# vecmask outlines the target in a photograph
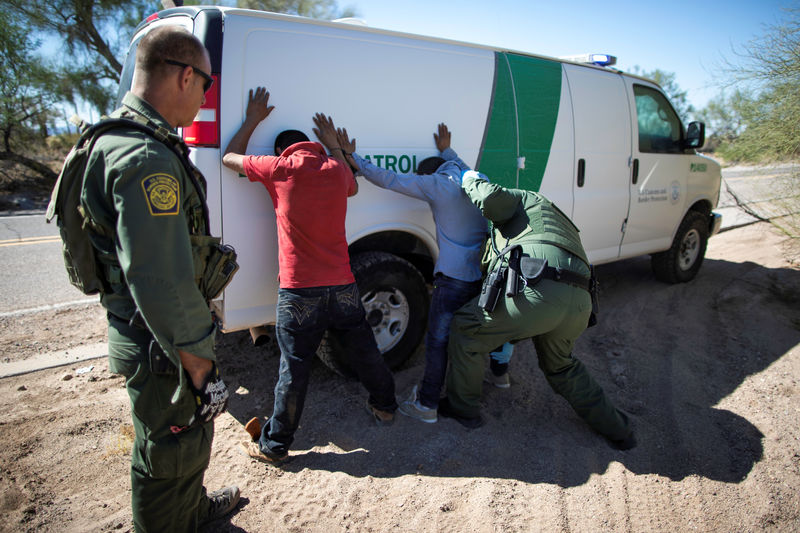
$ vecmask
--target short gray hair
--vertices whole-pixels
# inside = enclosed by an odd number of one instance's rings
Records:
[[[201,41],[186,29],[180,26],[169,25],[155,28],[144,36],[139,43],[136,54],[136,69],[149,75],[159,73],[165,66],[164,59],[170,59],[197,66],[203,57],[205,49]]]

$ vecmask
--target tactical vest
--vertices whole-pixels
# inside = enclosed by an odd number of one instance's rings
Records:
[[[136,129],[154,137],[172,150],[181,162],[193,186],[187,190],[187,195],[183,210],[190,236],[193,261],[195,282],[207,301],[215,299],[230,282],[238,268],[236,252],[230,245],[221,245],[221,239],[210,235],[209,215],[206,200],[206,181],[202,174],[189,159],[189,149],[183,141],[176,133],[156,124],[140,114],[126,110],[121,113],[119,118],[131,121],[130,127]],[[97,257],[107,284],[107,292],[122,293],[127,289],[122,270],[115,251],[113,232],[95,223],[84,208],[86,225],[90,230],[90,237],[98,253]]]
[[[578,257],[588,265],[589,263],[579,237],[579,231],[569,218],[555,205],[550,201],[543,198],[540,208],[533,213],[529,212],[530,226],[540,242],[555,245]]]
[[[521,244],[528,238],[537,242],[556,246],[580,258],[588,267],[589,263],[579,237],[579,231],[569,218],[554,204],[539,194],[540,202],[535,208],[525,210],[528,220],[528,225],[515,235],[508,238],[504,245]],[[494,254],[491,249],[487,248],[486,253],[492,256],[490,262],[494,263]],[[496,238],[500,236],[499,228],[493,228]]]

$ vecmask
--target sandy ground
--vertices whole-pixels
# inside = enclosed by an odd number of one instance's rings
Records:
[[[242,489],[242,502],[231,518],[208,525],[205,530],[229,532],[540,531],[799,531],[800,519],[800,271],[784,259],[781,235],[761,223],[715,235],[698,278],[689,284],[670,286],[654,281],[647,257],[600,267],[602,322],[582,336],[575,351],[618,405],[632,415],[640,446],[628,452],[615,451],[578,419],[563,399],[554,394],[541,375],[530,343],[519,344],[511,365],[512,389],[484,389],[484,428],[469,431],[449,419],[430,426],[400,416],[390,428],[373,427],[364,411],[365,393],[358,384],[341,378],[316,365],[304,416],[289,463],[279,468],[252,461],[238,451],[249,417],[269,415],[279,359],[274,345],[254,348],[247,333],[226,334],[219,339],[219,359],[233,396],[229,411],[218,419],[212,459],[206,478],[210,490],[236,482]],[[0,531],[130,531],[129,454],[132,430],[123,379],[110,374],[105,359],[0,379]],[[104,339],[103,312],[95,306],[0,319],[0,348],[6,361]],[[423,360],[420,354],[396,375],[399,393],[407,391],[421,376]]]

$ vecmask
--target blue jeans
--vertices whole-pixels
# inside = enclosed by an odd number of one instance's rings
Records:
[[[481,281],[466,282],[445,275],[441,273],[437,273],[434,279],[433,289],[430,306],[427,333],[425,342],[426,364],[423,378],[419,393],[420,403],[426,407],[437,408],[447,368],[447,348],[452,318],[455,311],[480,293]]]
[[[269,423],[264,426],[260,440],[261,451],[270,456],[280,456],[287,453],[300,420],[304,405],[312,362],[325,331],[329,330],[344,348],[349,363],[368,392],[370,405],[384,411],[394,412],[396,407],[394,379],[377,346],[371,329],[367,322],[357,286],[353,283],[348,285],[290,289],[279,289],[275,330],[280,352],[279,378],[275,388],[273,413]]]

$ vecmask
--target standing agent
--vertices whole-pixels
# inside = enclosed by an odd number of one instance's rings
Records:
[[[213,421],[227,406],[228,393],[216,367],[214,350],[215,328],[206,298],[196,284],[191,236],[206,234],[204,184],[190,176],[185,162],[164,143],[137,129],[122,127],[100,136],[89,158],[82,199],[96,234],[92,237],[111,290],[101,294],[101,303],[108,310],[109,369],[126,377],[135,431],[131,467],[133,525],[137,532],[196,531],[199,524],[227,515],[238,503],[240,489],[231,486],[207,495],[202,481],[209,462],[214,428]],[[149,123],[179,140],[174,129],[191,124],[211,84],[209,55],[201,42],[185,29],[167,25],[149,32],[140,42],[136,54],[134,85],[112,117],[124,117]]]
[[[416,174],[400,174],[378,167],[355,153],[355,139],[350,140],[345,130],[339,130],[339,141],[352,164],[368,180],[377,186],[425,201],[430,206],[436,226],[439,255],[434,268],[434,277],[425,344],[425,370],[420,387],[414,386],[409,397],[398,407],[401,413],[426,423],[437,423],[437,410],[447,367],[447,349],[450,325],[454,312],[479,293],[481,276],[480,263],[481,251],[487,235],[487,222],[476,206],[472,204],[461,187],[461,174],[469,169],[450,146],[452,134],[444,123],[438,125],[438,133],[434,133],[434,141],[442,157],[429,157],[419,163]]]
[[[361,382],[368,391],[367,410],[378,425],[388,425],[393,421],[396,408],[393,377],[378,349],[366,316],[350,266],[345,227],[347,199],[357,193],[356,182],[344,159],[332,120],[318,113],[314,118],[315,134],[334,156],[329,158],[322,145],[300,138],[280,147],[281,156],[248,156],[244,154],[253,131],[275,108],[268,105],[269,95],[262,86],[250,93],[244,122],[226,148],[222,161],[226,166],[265,186],[272,199],[276,214],[279,254],[279,288],[275,331],[281,353],[278,382],[275,388],[273,414],[261,431],[259,442],[244,443],[248,455],[263,462],[279,463],[286,458],[302,414],[312,362],[324,333],[328,330],[341,341]]]
[[[487,270],[489,279],[496,279],[501,267],[508,266],[507,275],[513,270],[519,273],[513,280],[520,283],[509,290],[509,285],[500,280],[499,297],[493,307],[483,299],[475,298],[455,313],[452,324],[449,348],[451,367],[447,382],[447,398],[440,403],[439,414],[455,419],[467,427],[478,427],[483,423],[479,412],[485,352],[505,342],[532,338],[541,368],[553,390],[567,400],[579,416],[618,449],[631,449],[636,443],[627,416],[613,405],[582,363],[571,355],[575,342],[587,327],[592,310],[590,283],[591,270],[576,227],[556,206],[538,192],[507,188],[488,182],[482,174],[469,170],[462,178],[463,187],[470,199],[493,224]],[[489,293],[489,282],[483,288]]]

